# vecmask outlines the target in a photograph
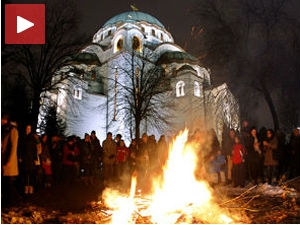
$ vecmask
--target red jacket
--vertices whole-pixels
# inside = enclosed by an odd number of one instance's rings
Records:
[[[44,170],[44,174],[47,175],[52,175],[52,171],[51,164],[47,164],[47,163],[43,161],[42,166]]]
[[[74,149],[70,149],[70,147],[67,143],[64,145],[63,152],[64,150],[63,163],[65,165],[75,165],[75,163],[76,159],[75,161],[76,156],[80,155],[79,154],[79,150],[77,146],[75,144],[73,148]]]
[[[129,154],[129,149],[124,146],[125,147],[117,147],[116,150],[116,154],[117,154],[116,158],[118,162],[125,162],[127,158],[127,157]]]
[[[233,164],[240,164],[244,162],[245,149],[244,148],[241,144],[235,144],[233,147],[232,156],[232,160]]]

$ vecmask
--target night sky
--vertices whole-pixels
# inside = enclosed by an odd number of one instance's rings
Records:
[[[133,1],[129,0],[75,0],[79,14],[79,24],[78,33],[88,35],[91,41],[94,34],[102,27],[105,22],[116,15],[127,11],[131,11],[130,4],[132,4],[139,9],[139,11],[147,13],[157,18],[166,28],[170,32],[174,39],[175,43],[184,48],[185,41],[189,42],[188,51],[196,56],[198,52],[193,52],[194,48],[193,43],[189,43],[190,33],[193,25],[201,25],[201,21],[193,14],[189,11],[195,6],[196,0],[152,0],[148,1],[142,0],[137,0]],[[259,99],[254,101],[248,114],[254,118],[254,122],[259,126],[264,125],[268,127],[272,127],[272,119],[268,107],[263,99]],[[213,84],[219,84],[218,79],[229,84],[230,85],[231,72],[223,70],[218,72],[212,71],[212,77]],[[291,0],[288,8],[286,12],[299,23],[300,4],[300,0]],[[52,1],[30,0],[8,0],[7,3],[41,3],[50,2]],[[288,64],[286,64],[282,61],[278,61],[278,64],[283,71],[280,76],[287,77],[284,71],[288,71],[290,69]],[[298,82],[292,82],[294,93],[300,95],[299,92],[295,93],[295,89],[299,88],[299,78],[294,77],[298,75],[295,72],[292,78]],[[242,85],[234,85],[230,88],[236,96],[239,89],[243,88]],[[240,74],[241,80],[247,79],[246,74]],[[241,103],[243,100],[244,93],[241,93],[239,99]],[[257,43],[253,43],[257,49]],[[283,91],[289,91],[287,88]]]
[[[173,1],[175,0],[153,0],[149,1],[141,0],[132,1],[128,0],[79,0],[76,1],[78,10],[80,14],[79,25],[79,32],[88,34],[92,37],[102,26],[104,23],[112,17],[123,12],[131,11],[130,5],[132,4],[139,9],[139,11],[147,13],[157,18],[167,29],[172,35],[176,43],[182,47],[187,36],[190,32],[192,26],[196,23],[197,19],[189,11],[196,0]],[[9,3],[44,3],[47,1],[31,0],[10,0]]]

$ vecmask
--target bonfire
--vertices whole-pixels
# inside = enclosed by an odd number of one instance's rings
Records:
[[[212,189],[206,180],[200,180],[194,175],[197,168],[198,158],[197,149],[194,143],[187,142],[188,136],[188,130],[186,129],[177,136],[169,146],[169,152],[167,161],[163,168],[163,172],[160,177],[153,178],[152,189],[152,193],[147,195],[135,194],[139,193],[136,189],[136,176],[132,176],[130,191],[125,194],[110,188],[105,189],[102,196],[104,204],[110,209],[105,212],[111,215],[110,223],[155,223],[159,224],[190,223],[238,223],[239,219],[239,215],[234,215],[218,205]]]

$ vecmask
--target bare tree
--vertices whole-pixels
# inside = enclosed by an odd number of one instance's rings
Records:
[[[106,78],[112,82],[107,92],[112,93],[107,100],[115,105],[109,109],[108,114],[113,115],[113,119],[110,123],[121,116],[126,126],[130,128],[130,135],[139,139],[142,123],[146,126],[148,125],[161,131],[169,124],[170,117],[165,114],[172,104],[166,97],[170,90],[170,77],[165,76],[164,69],[150,60],[156,57],[146,50],[140,52],[133,51],[123,53],[119,62],[123,62],[116,68],[112,68],[116,70],[116,74],[114,78]]]
[[[278,99],[274,99],[274,89],[289,89],[289,94],[294,96],[297,92],[293,86],[292,82],[299,81],[298,71],[299,63],[295,61],[297,53],[295,51],[299,45],[299,21],[292,15],[287,14],[289,7],[293,7],[293,1],[275,0],[268,1],[264,0],[246,0],[238,1],[234,0],[224,1],[218,1],[200,0],[197,4],[193,11],[198,17],[200,24],[204,30],[198,40],[203,44],[198,46],[201,48],[200,55],[205,55],[204,62],[211,65],[213,70],[218,71],[223,74],[228,74],[226,79],[230,78],[230,83],[239,89],[243,99],[246,93],[248,97],[251,92],[257,92],[265,101],[270,111],[275,129],[280,129],[278,112],[279,102],[283,100],[282,96],[278,96]],[[299,111],[299,103],[295,103],[295,108],[291,111]],[[288,71],[289,77],[287,80],[285,75]]]
[[[77,33],[78,15],[73,1],[50,1],[46,8],[46,40],[44,45],[14,45],[6,46],[2,55],[6,58],[4,68],[7,74],[11,74],[24,77],[27,84],[31,88],[32,97],[31,118],[34,128],[37,125],[38,117],[41,101],[41,93],[56,88],[58,83],[68,78],[68,73],[61,74],[60,79],[53,80],[56,71],[65,66],[65,58],[74,54],[87,42],[87,37],[79,37]],[[11,68],[10,70],[5,67]]]

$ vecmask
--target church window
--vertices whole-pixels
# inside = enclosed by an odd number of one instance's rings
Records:
[[[176,88],[176,97],[181,97],[185,95],[184,88],[185,84],[184,81],[179,81],[178,83],[177,81]]]
[[[120,38],[117,43],[117,51],[121,50],[123,47],[123,38]]]
[[[119,51],[123,48],[124,43],[123,38],[123,36],[121,36],[117,38],[114,45],[114,53],[118,52]]]
[[[145,30],[145,29],[142,25],[141,29],[144,34]]]
[[[161,32],[161,38],[162,42],[164,39],[163,38],[163,34]]]
[[[195,81],[194,84],[194,96],[199,97],[200,97],[200,86],[199,82]]]
[[[112,35],[111,34],[111,30],[108,31],[108,36]]]
[[[141,42],[139,38],[135,36],[134,36],[132,40],[132,48],[137,51],[141,51]]]
[[[152,31],[152,36],[156,36],[155,30],[153,28]]]
[[[73,92],[73,97],[76,99],[81,100],[82,98],[82,88],[76,85],[75,87],[74,85]]]

